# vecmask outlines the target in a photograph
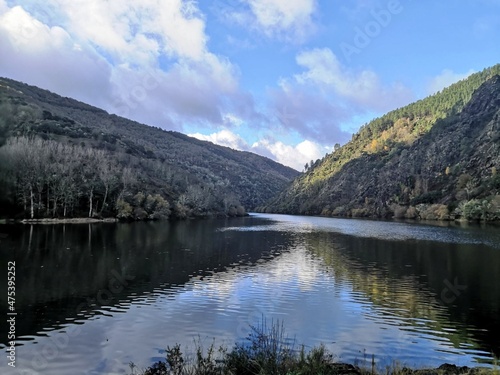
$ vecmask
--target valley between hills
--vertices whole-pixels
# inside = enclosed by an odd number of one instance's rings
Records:
[[[362,126],[349,142],[324,157],[306,164],[304,174],[261,156],[220,146],[179,133],[145,125],[113,115],[93,106],[6,78],[0,78],[0,98],[1,218],[42,219],[79,217],[136,220],[244,215],[248,211],[307,215],[438,220],[499,221],[500,214],[500,64],[470,76],[429,97],[393,111]]]

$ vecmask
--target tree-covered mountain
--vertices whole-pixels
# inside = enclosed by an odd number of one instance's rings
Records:
[[[420,218],[427,219],[452,219],[459,218],[485,220],[500,220],[500,176],[497,172],[500,166],[500,65],[496,65],[457,83],[427,98],[391,112],[364,125],[351,141],[309,166],[307,172],[295,179],[289,187],[260,210],[270,212],[331,216]]]
[[[69,98],[63,97],[42,89],[5,78],[0,78],[0,194],[0,216],[32,218],[74,216],[137,218],[184,217],[218,214],[234,215],[243,213],[243,205],[247,210],[261,205],[282,190],[299,173],[264,157],[235,150],[192,138],[180,133],[143,125]]]

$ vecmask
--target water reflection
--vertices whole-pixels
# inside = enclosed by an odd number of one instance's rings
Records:
[[[447,338],[456,348],[468,350],[472,348],[484,352],[487,356],[491,353],[500,354],[498,340],[494,333],[500,325],[500,296],[498,288],[500,284],[498,251],[482,246],[472,246],[468,244],[438,244],[431,242],[415,242],[385,241],[326,233],[317,233],[306,237],[308,249],[323,260],[337,280],[348,281],[352,286],[355,294],[367,298],[381,314],[381,323],[400,325],[403,319],[406,332],[416,332],[415,338],[427,334]],[[395,322],[391,321],[390,316],[397,316]]]
[[[257,322],[262,316],[283,319],[289,332],[306,345],[324,343],[344,361],[361,362],[375,354],[377,363],[383,365],[396,359],[409,365],[438,364],[447,361],[470,365],[481,358],[491,362],[491,352],[500,356],[499,345],[493,334],[500,325],[500,253],[494,243],[499,232],[475,228],[427,226],[368,221],[259,215],[240,219],[153,223],[29,226],[10,227],[9,237],[2,241],[1,260],[4,264],[15,253],[17,268],[17,297],[19,354],[24,366],[38,373],[65,374],[70,370],[101,374],[124,371],[129,360],[144,366],[161,357],[165,346],[177,342],[188,345],[198,335],[206,341],[215,338],[229,345],[248,334],[248,325]],[[44,349],[65,341],[54,360],[44,362]],[[7,337],[5,326],[1,325],[0,337]]]
[[[94,314],[102,314],[101,307],[111,306],[153,292],[155,288],[167,289],[183,285],[196,275],[199,279],[236,265],[251,265],[274,256],[289,246],[289,234],[269,232],[264,236],[259,236],[221,232],[216,229],[225,225],[225,220],[207,220],[202,222],[146,223],[117,223],[70,225],[35,225],[10,228],[9,236],[2,247],[2,262],[7,262],[11,254],[15,252],[17,278],[16,308],[20,316],[17,332],[18,336],[30,335],[48,327],[57,328],[57,323],[83,316],[88,317]],[[232,219],[232,224],[244,225],[248,218]],[[0,329],[0,336],[3,340],[7,335],[4,324]],[[119,288],[115,280],[126,282],[126,288]],[[7,305],[6,296],[1,294],[2,303]]]

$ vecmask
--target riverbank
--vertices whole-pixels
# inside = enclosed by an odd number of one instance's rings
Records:
[[[68,223],[70,224],[93,223],[107,223],[116,222],[119,220],[115,218],[104,218],[100,219],[96,218],[44,218],[42,219],[24,219],[18,222],[25,224],[64,224]]]
[[[383,368],[377,365],[376,356],[369,358],[360,366],[335,361],[336,356],[328,351],[325,346],[321,345],[306,351],[303,345],[297,347],[294,340],[285,335],[284,328],[282,323],[272,321],[268,327],[265,318],[259,325],[250,327],[251,332],[244,343],[238,343],[231,349],[222,346],[217,349],[213,343],[205,350],[200,342],[195,343],[195,353],[187,355],[183,353],[179,344],[167,348],[165,361],[158,361],[145,370],[139,370],[133,363],[129,364],[132,372],[128,375],[226,375],[230,374],[241,375],[340,375],[488,375],[500,375],[500,368],[495,364],[494,368],[458,366],[453,364],[445,363],[436,368],[428,368],[412,369],[400,364],[396,361],[390,366]]]
[[[194,365],[189,368],[182,368],[177,372],[165,362],[158,362],[142,372],[137,372],[133,364],[131,364],[132,372],[130,375],[164,375],[168,374],[181,375],[219,375],[217,374],[254,375],[321,375],[496,375],[500,374],[499,370],[478,367],[474,368],[462,367],[446,363],[436,368],[412,369],[395,365],[384,370],[385,371],[363,368],[345,363],[324,362],[320,359],[316,362],[311,362],[310,358],[306,358],[306,362],[298,362],[289,366],[295,368],[282,372],[266,372],[266,370],[257,368],[253,371],[251,366],[256,364],[251,362],[249,369],[243,369],[243,372],[234,372],[230,369],[222,369],[212,368],[206,364],[198,364]]]
[[[14,219],[0,219],[0,224],[44,224],[74,224],[97,223],[111,223],[120,221],[116,218],[89,218],[81,217],[79,218],[52,218],[30,219],[24,219],[20,220]]]
[[[217,214],[198,216],[192,216],[184,218],[180,218],[148,219],[125,220],[112,217],[106,218],[90,218],[86,217],[70,218],[51,218],[29,219],[15,220],[17,219],[0,219],[0,224],[13,224],[17,223],[28,224],[71,224],[106,223],[140,221],[163,220],[178,220],[216,218],[245,217],[250,215],[246,212],[238,215],[227,215]]]

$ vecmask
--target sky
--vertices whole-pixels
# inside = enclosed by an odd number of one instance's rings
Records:
[[[500,0],[212,0],[28,0],[22,1],[0,0],[0,76],[19,80],[102,108],[109,112],[164,129],[177,131],[235,149],[255,152],[301,171],[305,163],[322,157],[331,151],[336,143],[345,144],[358,129],[373,118],[427,96],[473,73],[500,62]]]

